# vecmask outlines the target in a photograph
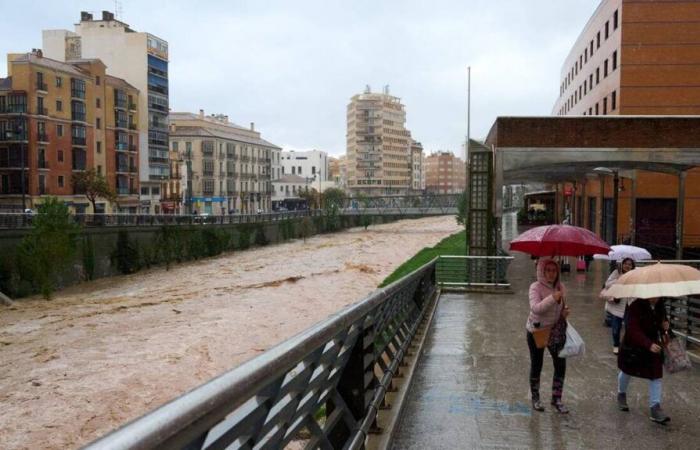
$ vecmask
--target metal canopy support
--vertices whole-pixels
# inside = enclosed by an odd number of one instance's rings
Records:
[[[586,211],[588,207],[587,196],[586,197],[587,191],[588,179],[584,178],[582,183],[581,198],[581,206],[580,219],[578,225],[584,227],[586,226],[585,221],[587,216]]]
[[[631,245],[636,245],[636,182],[636,172],[631,180],[630,205],[630,215],[629,219],[630,223],[630,240]]]
[[[679,188],[678,192],[677,215],[676,222],[677,226],[676,239],[676,258],[680,260],[683,259],[683,251],[684,241],[683,237],[684,231],[684,214],[685,192],[686,178],[687,172],[683,171],[678,174],[678,184]]]
[[[614,171],[613,186],[613,207],[612,240],[612,244],[618,244],[618,238],[617,234],[618,230],[618,218],[619,196],[619,178],[618,171],[616,170]]]
[[[596,230],[595,231],[601,238],[605,238],[602,236],[603,226],[604,198],[605,180],[604,176],[599,174],[600,187],[599,198],[596,206],[597,212]]]

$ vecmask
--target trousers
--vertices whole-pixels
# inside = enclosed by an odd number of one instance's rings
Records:
[[[540,395],[539,391],[540,383],[540,377],[543,365],[544,355],[544,348],[537,348],[532,333],[527,331],[527,340],[530,356],[530,388],[533,401],[540,400]],[[566,358],[561,358],[550,349],[549,351],[553,361],[554,371],[552,386],[552,397],[553,401],[560,400],[562,396],[566,369]]]

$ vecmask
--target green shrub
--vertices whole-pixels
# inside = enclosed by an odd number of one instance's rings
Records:
[[[82,244],[82,259],[83,271],[85,280],[89,281],[94,279],[95,271],[95,253],[93,239],[92,235],[88,234],[83,237]]]
[[[251,243],[251,228],[249,224],[241,224],[238,228],[238,237],[237,248],[243,250],[249,248]]]
[[[255,229],[255,245],[260,246],[265,246],[269,244],[269,242],[265,234],[264,226],[261,224],[256,224]]]
[[[123,274],[128,274],[136,272],[140,269],[140,264],[139,251],[129,238],[127,230],[121,229],[118,232],[117,241],[117,245],[111,256],[112,264],[116,265],[117,269]]]

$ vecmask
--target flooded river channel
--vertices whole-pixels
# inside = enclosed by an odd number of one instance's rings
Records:
[[[460,229],[452,215],[400,222],[331,234],[245,251],[165,269],[155,269],[128,276],[100,280],[63,290],[50,302],[35,298],[19,301],[12,308],[0,307],[0,407],[2,414],[0,445],[3,449],[74,448],[93,439],[258,354],[371,292],[385,277],[424,246],[430,246]]]

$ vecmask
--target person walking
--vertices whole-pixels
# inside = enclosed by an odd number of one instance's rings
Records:
[[[626,396],[631,377],[645,378],[649,380],[649,394],[650,420],[659,423],[667,423],[671,418],[665,414],[661,407],[663,366],[663,358],[662,354],[663,338],[668,331],[670,326],[662,300],[652,298],[650,299],[637,299],[628,306],[625,333],[618,357],[618,389],[617,400],[618,408],[622,411],[629,411]]]
[[[554,368],[552,387],[552,399],[551,403],[559,413],[565,414],[569,412],[562,402],[562,396],[566,367],[566,360],[557,355],[566,336],[561,336],[562,327],[554,326],[560,323],[560,318],[566,319],[570,311],[564,301],[566,291],[560,280],[560,265],[555,261],[548,258],[540,258],[537,264],[537,281],[531,284],[529,291],[529,298],[530,312],[526,323],[527,335],[527,340],[530,356],[530,384],[532,404],[533,409],[537,411],[545,411],[540,399],[539,387],[544,355],[544,348],[538,348],[533,333],[540,329],[552,328],[547,347],[552,357]],[[565,327],[562,331],[565,335]]]
[[[625,314],[626,308],[634,299],[630,298],[617,299],[612,297],[602,297],[605,301],[605,308],[606,316],[610,319],[613,347],[613,353],[618,355],[620,344],[620,335]],[[631,258],[625,258],[618,264],[616,269],[612,271],[605,283],[604,290],[610,288],[618,279],[622,275],[635,268],[635,261]]]

